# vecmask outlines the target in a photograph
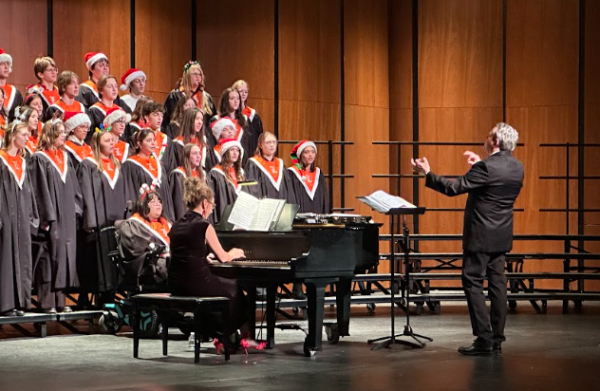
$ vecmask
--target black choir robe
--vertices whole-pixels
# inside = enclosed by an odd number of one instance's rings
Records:
[[[0,313],[15,309],[25,309],[29,307],[32,287],[32,244],[31,237],[33,232],[38,230],[39,220],[36,201],[33,196],[30,178],[27,172],[25,160],[23,160],[23,173],[19,181],[6,161],[0,155]]]
[[[122,168],[122,173],[124,177],[126,185],[126,199],[132,201],[135,205],[140,195],[139,191],[143,183],[150,186],[154,183],[156,186],[156,190],[160,195],[162,199],[163,213],[171,222],[174,221],[174,214],[171,190],[168,181],[168,174],[160,161],[158,167],[159,173],[157,177],[153,176],[149,170],[136,161],[130,158],[123,163]]]
[[[172,139],[174,139],[179,136],[180,129],[180,125],[173,121],[171,121],[166,127],[164,132]]]
[[[215,198],[215,205],[212,215],[211,213],[212,220],[215,224],[218,223],[227,205],[233,204],[236,200],[238,195],[246,186],[241,186],[239,183],[236,187],[230,180],[226,178],[225,174],[219,166],[211,169],[207,176],[207,181],[209,185],[213,190]]]
[[[76,265],[76,219],[82,212],[82,204],[81,193],[75,171],[66,151],[63,151],[66,167],[65,172],[61,174],[55,164],[44,152],[38,151],[31,156],[28,169],[31,177],[32,185],[38,208],[40,225],[49,224],[49,233],[50,244],[48,256],[40,253],[38,258],[34,260],[34,268],[35,278],[41,279],[33,284],[52,282],[52,290],[56,291],[72,287],[78,287],[79,283]],[[39,259],[50,260],[49,265],[44,262],[37,264]],[[39,267],[39,274],[35,271]]]
[[[67,111],[81,112],[82,113],[88,114],[88,112],[84,105],[80,102],[76,100],[74,101],[73,105],[68,105],[64,103],[62,99],[50,105],[44,112],[43,119],[44,123],[45,122],[52,119],[55,113],[58,111],[57,118],[59,118]]]
[[[79,93],[75,99],[81,103],[85,106],[85,108],[89,110],[89,108],[100,100],[97,90],[96,84],[92,80],[88,80],[80,84]]]
[[[166,134],[162,133],[163,136],[161,145],[159,145],[159,140],[156,136],[157,146],[157,151],[155,151],[155,157],[156,155],[163,165],[167,173],[169,173],[173,170],[179,166],[176,161],[173,139],[169,138]]]
[[[107,111],[115,107],[114,106],[108,107],[100,102],[97,102],[89,108],[88,113],[91,123],[90,129],[87,134],[85,140],[86,144],[91,144],[91,140],[96,128],[100,128],[106,116]]]
[[[134,122],[130,122],[126,127],[124,133],[121,137],[122,139],[130,144],[131,148],[135,149],[136,145],[135,144],[135,134],[142,129],[140,125]]]
[[[293,167],[289,167],[286,171],[286,179],[288,182],[288,202],[294,204],[299,204],[299,213],[314,213],[323,214],[330,213],[329,197],[324,177],[319,168],[315,168],[317,171],[315,179],[315,185],[311,192],[302,180],[299,173]]]
[[[115,221],[125,218],[126,198],[126,192],[125,181],[120,169],[116,169],[112,180],[106,172],[99,172],[97,162],[89,156],[78,165],[77,176],[82,193],[83,211],[80,223],[80,228],[78,240],[78,268],[81,286],[86,292],[102,292],[116,289],[118,284],[118,271],[108,256],[108,247],[100,246],[98,240],[105,241],[100,235],[107,235],[98,231],[104,228],[113,226]],[[94,229],[92,233],[87,231]]]
[[[256,194],[257,194],[259,198],[288,199],[288,189],[289,181],[286,181],[286,170],[282,159],[276,158],[279,164],[279,176],[277,182],[267,170],[256,158],[250,158],[245,169],[248,177],[258,182]]]
[[[241,112],[246,116],[248,123],[247,131],[248,135],[248,141],[247,139],[248,146],[247,150],[249,154],[254,154],[258,145],[258,140],[259,136],[263,133],[263,127],[262,120],[259,114],[253,108],[246,106]]]
[[[20,91],[13,85],[8,84],[1,88],[5,91],[4,105],[5,111],[8,115],[8,123],[12,122],[15,119],[14,114],[16,108],[23,105],[23,97]]]
[[[185,172],[182,167],[178,167],[177,169],[173,170],[169,176],[169,182],[172,194],[172,199],[175,217],[175,221],[179,220],[188,210],[183,200],[184,188],[184,183],[187,176]],[[205,179],[206,181],[206,174]]]

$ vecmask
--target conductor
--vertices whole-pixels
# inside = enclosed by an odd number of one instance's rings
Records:
[[[522,163],[510,154],[517,145],[518,133],[512,126],[501,122],[490,131],[484,143],[484,150],[489,156],[483,160],[473,152],[467,150],[464,154],[472,168],[464,175],[453,180],[432,173],[427,157],[412,159],[413,169],[426,175],[426,186],[448,196],[455,196],[468,193],[464,214],[462,283],[466,295],[473,333],[477,337],[471,346],[458,348],[459,352],[466,355],[501,355],[501,344],[505,339],[504,332],[507,310],[507,281],[504,273],[505,254],[512,249],[513,233],[513,207],[522,187],[524,172]],[[483,286],[484,277],[488,278],[488,292],[491,304],[490,314],[486,308]]]

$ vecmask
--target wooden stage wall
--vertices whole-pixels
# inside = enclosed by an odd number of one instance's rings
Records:
[[[218,102],[221,92],[239,77],[250,84],[250,104],[260,112],[266,130],[278,132],[280,139],[346,140],[355,145],[333,148],[334,173],[352,174],[341,188],[342,179],[334,179],[334,206],[353,208],[360,213],[370,213],[354,197],[382,189],[400,193],[431,209],[463,208],[466,197],[446,198],[424,188],[424,180],[373,178],[372,174],[411,174],[412,146],[402,146],[400,166],[396,147],[373,145],[372,141],[482,142],[494,123],[505,120],[519,130],[523,145],[514,152],[526,165],[526,180],[517,205],[515,231],[519,234],[600,234],[600,212],[570,213],[567,227],[565,212],[541,211],[545,209],[565,209],[568,189],[571,208],[600,209],[600,186],[597,179],[585,180],[580,187],[577,180],[544,179],[540,176],[565,176],[567,168],[565,147],[539,147],[543,143],[600,143],[600,24],[600,3],[586,0],[257,0],[250,3],[240,0],[148,0],[142,1],[0,0],[4,25],[0,32],[0,44],[15,60],[11,82],[22,88],[34,81],[31,63],[37,55],[51,53],[61,70],[72,69],[85,79],[84,52],[103,50],[110,58],[111,72],[118,77],[132,64],[148,73],[148,93],[161,102],[181,75],[183,64],[194,57],[204,66],[207,89]],[[468,168],[462,155],[465,147],[420,146],[419,155],[428,157],[436,173],[452,175],[463,174]],[[419,233],[461,233],[463,212],[431,211],[419,219]],[[570,148],[569,175],[599,176],[598,148]],[[563,243],[515,243],[517,251],[562,251]],[[527,261],[527,271],[558,271],[563,267],[560,261]],[[460,251],[459,242],[422,245],[421,250]],[[319,162],[326,172],[328,156],[326,147],[320,147]],[[288,161],[290,145],[281,145],[280,155]],[[600,244],[586,246],[587,250],[600,251]],[[480,145],[469,148],[482,153]]]

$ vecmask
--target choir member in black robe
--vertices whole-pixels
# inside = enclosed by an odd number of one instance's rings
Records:
[[[31,299],[32,282],[31,241],[32,233],[37,230],[39,223],[37,207],[32,191],[31,183],[27,170],[24,149],[28,140],[29,132],[25,123],[15,123],[15,126],[9,125],[5,137],[5,143],[0,152],[0,316],[9,316],[22,315],[29,306]]]
[[[34,92],[27,94],[24,100],[24,105],[33,108],[37,111],[38,115],[38,137],[41,133],[42,123],[42,116],[44,111],[42,97],[38,92],[34,90]]]
[[[142,116],[142,112],[144,105],[148,102],[153,100],[145,96],[139,99],[133,112],[131,115],[131,119],[127,125],[123,137],[124,141],[128,142],[135,150],[135,134],[140,130],[147,126]]]
[[[5,93],[3,89],[1,87],[0,89],[0,148],[2,145],[2,140],[4,137],[4,127],[8,122],[8,113],[4,106]]]
[[[328,194],[324,177],[319,168],[315,166],[315,162],[317,153],[317,147],[312,141],[304,140],[294,146],[291,154],[294,164],[286,170],[289,185],[288,202],[300,205],[299,213],[310,213],[325,214],[330,213],[330,208]]]
[[[23,97],[20,91],[15,86],[8,83],[8,78],[12,70],[13,62],[12,57],[1,48],[0,49],[0,87],[4,92],[4,107],[8,114],[8,121],[11,121],[16,118],[15,113],[16,108],[23,105]]]
[[[85,106],[86,110],[89,110],[89,108],[100,100],[97,84],[101,77],[109,74],[109,62],[107,57],[104,53],[98,52],[87,52],[84,57],[89,76],[89,80],[87,80],[80,85],[79,93],[76,98],[80,102]]]
[[[90,143],[96,128],[100,128],[103,121],[109,111],[115,108],[121,108],[115,101],[118,96],[118,83],[116,78],[112,75],[106,75],[101,77],[97,84],[98,92],[100,100],[92,105],[89,109],[89,115],[91,122],[91,130],[86,138],[86,143]]]
[[[76,218],[81,215],[81,194],[75,171],[63,146],[66,139],[65,129],[61,120],[50,122],[45,124],[37,151],[32,156],[28,167],[39,212],[41,234],[49,239],[49,243],[35,242],[34,247],[34,285],[37,289],[38,299],[42,309],[48,312],[59,310],[71,311],[65,304],[63,290],[79,286],[76,265]]]
[[[243,338],[249,337],[248,308],[242,290],[235,280],[220,277],[212,274],[210,264],[214,262],[226,263],[239,258],[244,258],[244,251],[237,248],[226,251],[222,248],[215,231],[208,219],[215,206],[215,199],[212,191],[204,182],[197,178],[188,178],[185,183],[184,198],[188,211],[184,216],[173,225],[169,234],[171,241],[171,261],[169,265],[168,282],[169,290],[175,295],[192,296],[225,297],[230,298],[231,330],[222,330],[225,338],[229,338],[229,333],[239,328]],[[259,343],[250,339],[239,342],[244,351],[249,347],[253,347],[258,350],[264,349],[265,343]],[[214,343],[218,353],[224,347],[219,341],[215,340]],[[219,261],[214,260],[208,255],[211,251],[215,254]]]
[[[177,167],[174,157],[173,144],[173,140],[160,130],[164,116],[164,107],[160,104],[153,101],[147,101],[142,108],[142,118],[148,128],[149,128],[154,132],[156,144],[156,148],[154,154],[160,162],[161,161],[168,173]]]
[[[169,177],[169,183],[171,188],[173,204],[175,216],[175,220],[179,220],[187,211],[183,200],[184,184],[185,179],[189,177],[195,177],[199,178],[204,182],[206,182],[206,177],[201,165],[202,161],[202,152],[199,146],[193,143],[189,143],[185,145],[183,153],[183,164],[179,167],[172,171]]]
[[[65,150],[68,152],[74,167],[76,169],[83,160],[92,154],[92,150],[90,146],[84,142],[86,137],[87,137],[91,123],[90,119],[85,113],[73,112],[66,112],[63,117],[64,126],[69,135],[65,143]]]
[[[243,80],[237,80],[232,86],[239,92],[241,101],[240,106],[242,110],[242,114],[246,117],[248,124],[249,124],[247,128],[249,138],[248,145],[249,151],[254,151],[258,145],[258,138],[263,132],[263,128],[262,119],[255,109],[249,106],[247,102],[249,93],[249,86],[247,82]]]
[[[196,108],[192,108],[187,110],[184,114],[179,134],[174,138],[173,147],[173,157],[175,165],[178,167],[183,164],[184,156],[184,146],[189,143],[197,144],[200,148],[202,153],[202,167],[206,170],[206,157],[207,153],[206,142],[203,130],[203,123],[204,117],[202,111]]]
[[[39,94],[42,100],[42,110],[40,113],[40,118],[45,118],[44,114],[48,107],[60,100],[60,96],[59,91],[56,85],[57,82],[58,72],[55,61],[51,57],[45,56],[40,56],[34,60],[34,73],[37,79],[37,83],[28,86],[27,91],[28,94],[35,92]]]
[[[136,200],[139,190],[144,183],[155,188],[161,196],[163,203],[164,214],[170,221],[174,221],[174,214],[171,196],[171,192],[168,180],[168,175],[162,163],[155,157],[154,152],[156,145],[154,133],[151,129],[145,128],[138,132],[136,138],[136,154],[127,159],[123,166],[123,173],[126,182],[127,200]]]
[[[286,170],[286,180],[288,184],[288,202],[300,205],[299,212],[304,213],[311,212],[321,214],[330,213],[329,200],[324,178],[319,168],[315,166],[317,147],[312,141],[304,140],[294,146],[291,153],[293,165]],[[293,283],[292,296],[297,299],[304,299],[305,297],[300,283]]]
[[[242,148],[240,142],[234,139],[225,139],[220,142],[222,157],[221,162],[213,167],[207,175],[207,180],[214,192],[215,196],[216,206],[213,215],[214,222],[218,223],[223,213],[226,206],[234,203],[240,191],[242,191],[242,186],[239,182],[245,181],[245,175],[241,163]]]
[[[196,108],[196,102],[193,98],[189,97],[185,97],[178,100],[176,105],[172,116],[170,122],[167,126],[165,132],[170,138],[175,139],[180,133],[180,128],[182,123],[183,117],[184,112],[188,109],[192,108]],[[202,130],[205,131],[205,129]]]
[[[124,163],[130,155],[132,149],[129,143],[124,140],[124,132],[132,117],[123,110],[119,108],[114,108],[108,111],[103,123],[103,130],[112,133],[115,140],[113,155],[120,163]]]
[[[73,71],[62,71],[58,78],[58,91],[60,95],[60,99],[49,106],[46,110],[43,117],[44,121],[52,119],[55,113],[58,112],[57,117],[59,118],[66,112],[77,112],[86,113],[86,109],[84,105],[75,99],[79,92],[79,77]]]
[[[93,133],[92,142],[92,156],[88,157],[82,161],[77,170],[77,176],[82,194],[83,208],[78,241],[78,268],[82,293],[95,292],[101,293],[114,291],[117,287],[118,281],[118,273],[108,256],[108,249],[101,236],[107,234],[100,231],[104,228],[112,226],[116,220],[124,218],[124,211],[127,205],[126,196],[125,181],[120,169],[121,165],[114,153],[115,137],[107,130]]]
[[[122,92],[129,89],[129,94],[120,97],[121,100],[127,107],[126,113],[131,114],[135,109],[136,105],[140,98],[144,97],[145,88],[147,79],[146,75],[143,71],[133,68],[131,68],[122,75],[120,88]]]
[[[231,87],[224,90],[220,100],[219,113],[211,119],[211,125],[215,124],[218,120],[225,118],[230,119],[235,124],[236,132],[234,138],[240,142],[244,150],[250,152],[254,150],[248,149],[250,146],[250,136],[248,133],[248,128],[249,124],[246,117],[242,113],[240,103],[240,93],[235,89]],[[244,165],[249,157],[244,157],[243,163]],[[209,145],[213,142],[219,141],[217,140],[209,141]]]
[[[26,123],[30,134],[27,145],[25,149],[26,156],[26,160],[29,160],[32,154],[36,151],[40,137],[39,128],[40,127],[39,116],[37,110],[27,106],[22,106],[15,109],[16,120]]]
[[[288,199],[288,181],[285,180],[285,171],[283,159],[276,157],[277,147],[277,138],[273,133],[265,132],[260,135],[255,155],[249,159],[246,165],[246,172],[248,176],[258,182],[258,192],[259,198]]]
[[[235,139],[236,129],[234,122],[228,118],[223,118],[216,121],[211,124],[211,129],[214,139],[218,140],[218,142],[212,149],[207,143],[207,159],[205,168],[208,170],[221,162],[221,141],[224,140]]]
[[[189,61],[184,67],[182,78],[178,82],[176,87],[167,97],[164,105],[165,109],[164,126],[166,128],[170,122],[177,102],[183,97],[192,97],[195,101],[198,108],[202,109],[205,116],[204,123],[208,124],[210,118],[217,112],[211,95],[204,90],[205,86],[204,74],[199,63],[195,61]]]
[[[159,283],[167,282],[167,264],[166,260],[169,256],[170,246],[170,240],[168,234],[172,226],[164,214],[164,199],[157,191],[149,189],[145,184],[140,190],[141,194],[135,205],[134,212],[132,216],[126,220],[117,221],[115,225],[120,236],[120,247],[124,257],[123,268],[125,272],[124,279],[126,283],[138,285],[150,284],[154,286]],[[148,257],[151,253],[155,253],[159,249],[158,256]]]

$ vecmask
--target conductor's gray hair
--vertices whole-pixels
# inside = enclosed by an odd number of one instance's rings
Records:
[[[503,122],[496,123],[495,129],[493,133],[499,142],[500,150],[507,151],[512,151],[516,148],[518,141],[519,135],[516,129],[508,124]]]

